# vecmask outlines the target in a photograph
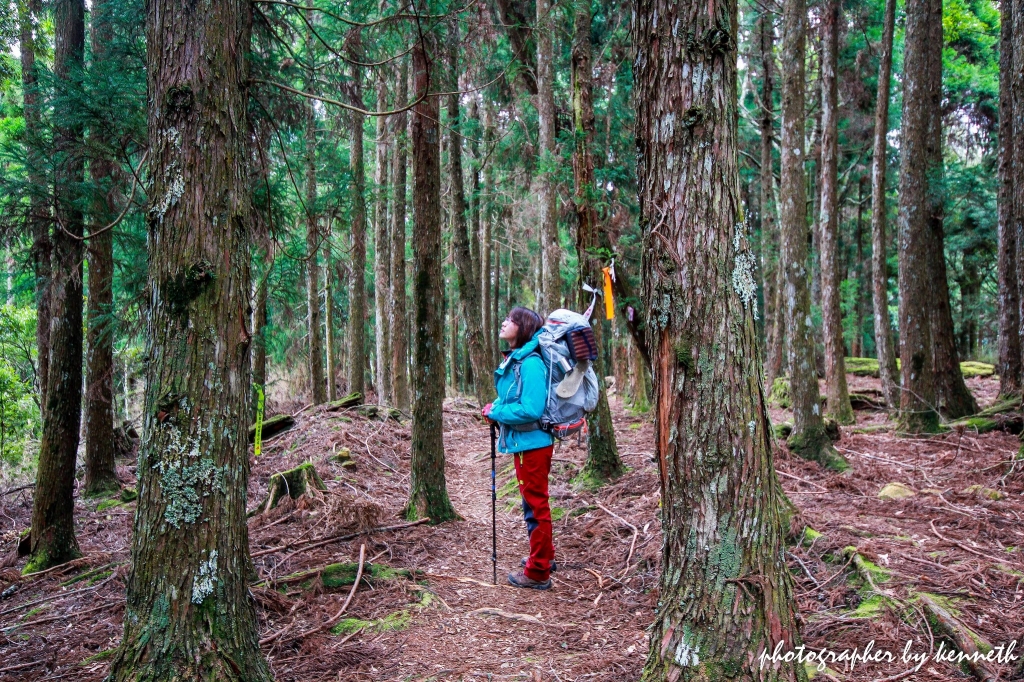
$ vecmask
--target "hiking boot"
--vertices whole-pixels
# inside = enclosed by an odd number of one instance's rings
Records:
[[[550,573],[553,573],[557,571],[557,564],[553,559],[550,565]],[[525,568],[527,563],[528,559],[525,557],[521,559],[520,566]]]
[[[512,585],[518,587],[535,589],[540,590],[546,590],[551,588],[552,584],[550,578],[545,581],[537,581],[528,577],[522,569],[521,570],[508,574],[508,582]]]

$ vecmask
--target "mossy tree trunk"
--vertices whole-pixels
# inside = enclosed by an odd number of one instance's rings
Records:
[[[18,3],[19,39],[26,146],[26,161],[30,192],[26,232],[32,236],[31,260],[34,272],[37,319],[36,328],[37,363],[36,383],[40,396],[40,404],[45,406],[49,364],[50,304],[49,287],[51,275],[52,242],[50,236],[48,197],[49,186],[45,175],[42,118],[36,62],[36,33],[42,7],[41,0],[27,0]]]
[[[480,243],[480,265],[479,269],[481,292],[481,308],[480,313],[488,355],[491,365],[496,364],[499,351],[497,336],[497,329],[494,324],[492,303],[493,289],[493,228],[495,212],[496,190],[495,185],[494,160],[490,159],[482,171],[484,179],[481,196],[480,217],[481,222]],[[495,136],[493,105],[486,99],[482,119],[484,134],[484,147],[489,150],[493,148]]]
[[[888,307],[887,216],[886,187],[887,165],[887,144],[893,40],[895,17],[895,0],[886,0],[880,60],[874,124],[872,168],[872,295],[876,352],[879,362],[879,373],[885,398],[890,411],[895,411],[900,403],[900,380],[896,364],[896,357]]]
[[[928,109],[936,104],[930,91],[929,52],[934,47],[941,50],[941,45],[931,47],[933,14],[930,7],[933,0],[908,0],[906,11],[903,111],[901,121],[900,177],[898,227],[900,348],[901,364],[901,391],[900,413],[901,429],[912,432],[932,432],[938,429],[930,307],[934,305],[929,221],[930,163],[934,157],[927,148],[932,141],[929,134],[930,114]]]
[[[79,551],[74,528],[74,492],[75,470],[81,420],[83,332],[83,267],[83,215],[78,206],[80,188],[83,181],[83,160],[80,156],[84,131],[73,115],[75,82],[81,77],[84,51],[84,0],[61,0],[54,5],[54,78],[56,89],[54,112],[59,125],[54,130],[55,157],[54,180],[56,219],[63,228],[53,231],[53,271],[49,291],[52,320],[49,339],[50,365],[42,411],[43,422],[32,516],[31,555],[25,572],[40,570],[78,556]]]
[[[259,649],[255,609],[247,588],[252,569],[246,523],[246,495],[249,471],[245,426],[250,409],[250,333],[247,327],[252,223],[248,174],[243,163],[249,158],[246,108],[252,5],[244,0],[214,0],[198,6],[170,0],[153,0],[147,7],[148,120],[153,183],[149,214],[149,310],[143,434],[138,466],[139,482],[122,642],[114,654],[109,679],[113,682],[148,680],[271,680],[271,674]]]
[[[844,361],[845,349],[840,301],[839,234],[839,210],[837,198],[838,170],[838,59],[840,22],[842,14],[839,0],[828,0],[823,10],[821,24],[821,83],[822,117],[820,206],[819,220],[823,331],[825,351],[825,376],[827,400],[826,413],[840,424],[852,424],[855,420],[848,394]]]
[[[466,341],[471,365],[474,395],[481,406],[494,400],[496,396],[492,375],[492,363],[485,346],[483,325],[478,312],[481,306],[479,282],[475,275],[467,224],[468,207],[465,194],[462,165],[462,148],[461,118],[458,93],[447,96],[450,175],[452,198],[452,245],[457,273],[459,294],[465,325]],[[451,74],[459,74],[458,54],[460,43],[457,22],[449,22],[448,65]],[[450,92],[455,93],[459,90],[457,77],[453,75]]]
[[[1014,140],[1013,101],[1014,27],[1013,6],[1018,0],[1003,0],[1000,5],[1001,22],[1000,59],[999,135],[998,142],[999,163],[998,224],[998,307],[999,321],[997,374],[1000,378],[1000,394],[1005,396],[1020,395],[1022,386],[1022,361],[1019,328],[1020,312],[1016,262],[1017,242],[1015,230],[1014,179]]]
[[[929,7],[926,89],[928,125],[926,148],[927,158],[926,179],[927,224],[930,236],[927,240],[929,251],[929,272],[931,279],[931,304],[928,309],[931,317],[932,354],[936,400],[934,404],[944,416],[953,419],[973,414],[978,411],[978,404],[965,384],[960,365],[960,356],[957,348],[944,251],[944,219],[946,194],[943,153],[942,116],[943,89],[942,82],[943,68],[942,59],[943,31],[942,0],[931,0]]]
[[[784,375],[783,364],[785,349],[785,314],[781,304],[784,278],[784,271],[781,260],[774,179],[773,147],[774,139],[774,82],[775,76],[774,33],[775,29],[771,12],[762,9],[758,22],[758,31],[762,87],[761,91],[760,142],[760,206],[761,232],[766,248],[765,268],[772,267],[765,275],[765,323],[767,331],[767,343],[766,380],[769,387],[775,378]]]
[[[536,29],[537,57],[536,68],[538,124],[539,128],[539,183],[541,260],[542,284],[538,306],[543,317],[561,306],[560,249],[559,243],[556,180],[557,161],[556,156],[556,125],[555,121],[553,43],[554,23],[551,0],[536,0]]]
[[[643,302],[650,311],[648,334],[654,354],[656,447],[661,479],[663,544],[660,595],[642,680],[806,680],[800,664],[759,667],[757,654],[780,643],[788,649],[799,644],[791,577],[784,561],[783,494],[772,463],[772,438],[763,389],[755,319],[754,256],[745,230],[739,193],[737,126],[737,3],[733,0],[713,5],[693,0],[643,0],[635,6],[636,88],[639,193],[643,236]]]
[[[410,498],[405,514],[411,520],[428,516],[434,524],[457,518],[446,490],[442,410],[445,388],[445,362],[444,321],[445,307],[441,235],[439,99],[436,95],[423,98],[412,110],[411,140],[413,161],[414,261],[413,288],[413,343],[414,359],[413,386],[414,394],[410,473]],[[412,57],[415,92],[419,95],[438,82],[440,71],[433,58],[437,48],[437,37],[432,31],[424,34],[413,49]],[[417,0],[417,10],[427,14],[433,8],[429,0]]]
[[[107,135],[101,128],[91,134],[92,146],[97,150],[89,164],[89,174],[96,188],[91,219],[97,231],[87,243],[89,267],[88,286],[85,415],[86,426],[85,487],[87,495],[119,489],[115,470],[113,398],[114,394],[113,359],[114,322],[112,289],[114,268],[112,233],[104,228],[117,216],[113,201],[115,165],[104,151],[111,145]],[[109,1],[94,0],[91,13],[94,68],[104,69],[112,36]]]
[[[1016,271],[1018,298],[1018,322],[1024,322],[1024,0],[1006,0],[1006,9],[1001,5],[1003,19],[1009,13],[1012,17],[1010,28],[1012,44],[1007,52],[1012,53],[1012,59],[1008,59],[1007,67],[1012,75],[1009,84],[1012,95],[1012,128],[1007,138],[1013,140],[1012,165],[1009,170],[1009,182],[1013,189],[1012,202],[1012,230],[1016,240]],[[1001,52],[1000,62],[1001,74],[1003,66],[1003,57]],[[1021,352],[1024,353],[1024,341],[1021,341]],[[1022,379],[1022,391],[1024,391],[1024,379]]]
[[[304,206],[306,216],[307,326],[311,396],[314,405],[326,403],[327,395],[324,368],[323,332],[320,305],[320,293],[321,271],[319,260],[322,238],[317,207],[316,130],[317,123],[315,107],[312,100],[306,100],[304,104],[305,114],[305,188]],[[312,11],[306,11],[307,30],[305,39],[306,55],[309,65],[306,75],[306,87],[309,92],[316,92],[315,71],[315,41],[312,25],[316,18]]]
[[[805,66],[807,21],[805,0],[786,0],[783,7],[783,55],[780,197],[780,225],[782,240],[782,266],[785,272],[784,303],[788,336],[788,368],[790,373],[794,426],[788,442],[790,448],[803,457],[814,460],[833,468],[843,468],[845,463],[832,446],[821,415],[813,330],[810,324],[810,294],[807,281],[807,181],[804,170],[805,120]]]
[[[594,132],[594,118],[592,81],[591,12],[589,0],[575,0],[574,33],[571,56],[573,101],[573,127],[575,146],[573,155],[574,199],[577,222],[576,243],[580,281],[598,289],[604,284],[601,264],[594,253],[599,243],[598,215],[594,203],[597,192],[594,181],[594,160],[592,152]],[[622,473],[622,462],[618,452],[607,393],[604,384],[605,368],[604,353],[599,352],[594,364],[600,389],[597,409],[588,416],[588,454],[581,477],[603,482]],[[592,324],[598,349],[602,348],[603,306],[595,306],[596,319]]]
[[[388,217],[388,195],[390,151],[390,134],[388,122],[385,117],[378,117],[375,145],[376,162],[374,196],[374,263],[375,353],[378,402],[384,404],[393,404],[393,394],[391,370],[391,293],[390,284],[391,266],[389,222]],[[387,84],[381,79],[377,89],[377,108],[382,111],[387,109]]]
[[[392,165],[393,179],[393,202],[391,235],[392,239],[390,281],[391,290],[392,374],[395,405],[399,410],[408,411],[410,405],[408,355],[409,341],[407,330],[406,263],[406,182],[408,153],[407,117],[404,112],[394,117],[394,157]],[[396,100],[404,106],[408,97],[408,63],[403,59],[399,73]]]
[[[366,304],[366,220],[365,175],[363,141],[363,115],[353,112],[350,118],[351,139],[350,144],[350,159],[352,175],[351,253],[351,278],[349,284],[349,309],[348,332],[349,359],[348,368],[348,391],[365,394],[366,345],[365,332]],[[353,76],[351,96],[352,104],[363,109],[362,87],[360,67],[353,67]],[[354,47],[357,58],[360,51],[357,43]]]

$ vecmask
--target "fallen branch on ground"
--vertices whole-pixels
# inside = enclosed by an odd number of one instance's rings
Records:
[[[298,552],[312,549],[336,542],[346,541],[362,535],[408,528],[426,523],[430,521],[429,516],[415,521],[404,524],[382,527],[346,534],[341,534],[333,536],[301,545],[293,550],[288,556],[291,556]],[[272,554],[288,549],[290,547],[286,545],[259,551],[251,554],[253,559]]]
[[[970,630],[930,596],[924,593],[918,593],[918,598],[935,625],[953,641],[959,650],[966,655],[963,661],[974,675],[982,682],[995,682],[997,678],[978,658],[985,655],[978,647],[991,651],[992,646],[976,633]]]

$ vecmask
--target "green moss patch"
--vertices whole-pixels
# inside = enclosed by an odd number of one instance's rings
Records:
[[[356,618],[345,618],[329,630],[333,635],[345,635],[363,629],[379,633],[390,631],[399,631],[408,628],[412,619],[411,613],[407,608],[389,614],[382,618],[377,620],[368,621]]]
[[[771,406],[786,409],[792,407],[792,399],[790,389],[790,380],[786,377],[778,377],[774,379],[768,398],[768,401]]]
[[[889,501],[904,499],[915,496],[917,493],[911,487],[899,482],[891,482],[882,487],[877,494],[878,499]]]
[[[117,649],[111,648],[96,653],[84,659],[79,665],[86,665],[98,661],[109,659]]]
[[[981,377],[985,377],[992,376],[995,372],[994,365],[988,363],[973,361],[966,361],[960,363],[962,373],[964,378]]]
[[[997,490],[985,487],[978,484],[974,484],[963,490],[963,494],[979,496],[993,501],[997,501],[1005,498],[1005,494]]]
[[[118,499],[107,499],[100,502],[97,507],[96,510],[98,513],[103,512],[109,509],[125,504]]]

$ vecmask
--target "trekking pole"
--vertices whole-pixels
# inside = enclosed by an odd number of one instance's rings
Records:
[[[496,452],[497,426],[493,421],[490,425],[491,449],[491,486],[492,508],[492,554],[493,576],[493,583],[497,586],[497,565],[496,542]]]

